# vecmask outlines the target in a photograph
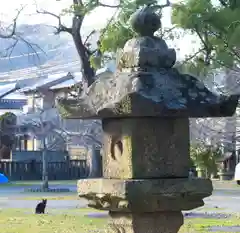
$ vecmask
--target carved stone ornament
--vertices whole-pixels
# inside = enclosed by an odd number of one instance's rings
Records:
[[[194,179],[190,180],[186,178],[184,179],[134,179],[130,180],[110,179],[84,179],[79,181],[78,186],[79,196],[89,200],[89,207],[104,210],[123,212],[144,212],[175,211],[190,210],[204,205],[203,199],[212,194],[212,185],[210,180],[198,179]]]

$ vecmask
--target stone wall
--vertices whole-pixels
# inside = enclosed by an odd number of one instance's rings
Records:
[[[42,161],[42,152],[40,151],[12,151],[11,158],[12,161],[29,161],[31,160]],[[68,156],[68,152],[56,151],[48,151],[47,153],[47,157],[49,162],[60,162],[64,161],[66,156]]]

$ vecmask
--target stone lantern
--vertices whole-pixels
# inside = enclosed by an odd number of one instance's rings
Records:
[[[65,117],[87,119],[101,119],[104,134],[103,157],[103,178],[78,180],[78,195],[89,200],[89,206],[97,209],[109,211],[110,218],[107,233],[174,233],[178,231],[183,223],[183,216],[181,211],[193,209],[204,205],[203,198],[210,196],[212,192],[212,182],[208,179],[196,179],[188,177],[190,161],[189,146],[189,118],[208,117],[223,117],[233,115],[237,106],[239,96],[218,96],[211,92],[196,78],[187,74],[181,74],[173,67],[176,61],[176,53],[174,49],[170,49],[163,39],[154,36],[154,32],[158,30],[161,25],[160,19],[149,6],[136,12],[132,18],[132,27],[140,35],[126,42],[121,55],[116,73],[107,77],[101,77],[90,86],[83,97],[77,100],[59,99],[59,108],[65,113]]]

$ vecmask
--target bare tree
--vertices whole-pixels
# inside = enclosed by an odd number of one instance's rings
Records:
[[[100,151],[102,147],[102,137],[103,135],[101,121],[99,120],[79,120],[73,119],[75,120],[66,120],[66,125],[65,123],[64,129],[68,134],[70,139],[69,142],[69,146],[79,144],[87,149],[87,155],[86,157],[88,168],[89,173],[88,174],[89,177],[99,177],[101,174],[101,160]]]
[[[45,51],[44,51],[40,48],[38,44],[31,42],[24,38],[24,35],[23,35],[17,31],[17,22],[20,15],[22,13],[26,6],[24,5],[25,6],[21,6],[20,9],[18,9],[15,17],[13,18],[12,23],[8,24],[10,25],[5,25],[5,23],[0,21],[0,39],[4,40],[8,40],[11,41],[10,45],[5,48],[2,48],[2,50],[0,53],[1,56],[4,57],[8,57],[10,58],[14,50],[19,43],[24,43],[30,50],[30,52],[36,55],[39,60],[37,49],[38,50],[45,54]]]
[[[212,143],[213,145],[217,143],[222,145],[225,149],[230,151],[234,150],[239,147],[239,141],[240,143],[239,136],[239,108],[236,112],[232,117],[218,118],[197,119],[191,120],[191,134],[193,140],[198,142],[202,144],[207,144]],[[240,82],[239,75],[239,71],[222,69],[220,71],[216,71],[216,76],[214,80],[213,80],[213,84],[214,88],[218,93],[226,95],[235,94],[239,93],[240,89],[239,86]],[[217,83],[214,81],[220,79],[223,81],[221,83]]]
[[[84,146],[89,147],[89,146],[91,147],[98,148],[98,149],[102,148],[102,128],[101,121],[99,120],[80,120],[79,122],[79,126],[80,130],[78,134],[78,136],[83,144]]]
[[[102,132],[101,121],[95,120],[89,120],[87,121],[79,120],[79,122],[73,122],[76,129],[76,123],[79,126],[77,131],[73,132],[71,128],[66,126],[68,125],[63,126],[61,121],[60,116],[55,108],[44,110],[40,108],[35,108],[34,112],[26,114],[19,116],[17,124],[17,128],[19,128],[21,133],[25,133],[29,134],[34,138],[36,138],[41,141],[42,158],[43,168],[42,179],[43,183],[42,186],[43,190],[48,189],[48,183],[47,160],[47,151],[52,150],[66,150],[68,145],[70,145],[72,141],[72,137],[76,137],[80,144],[86,147],[92,156],[87,156],[87,161],[89,169],[89,175],[98,174],[101,166],[99,163],[99,155],[95,152],[100,150],[102,145]]]
[[[68,134],[60,127],[59,116],[58,114],[52,115],[54,117],[49,117],[50,112],[38,108],[36,112],[23,115],[20,116],[18,122],[18,126],[17,126],[20,130],[20,132],[27,133],[40,140],[41,141],[42,159],[42,164],[43,168],[42,173],[42,182],[43,180],[42,189],[47,191],[49,187],[48,182],[48,168],[47,151],[52,150],[66,150],[66,145],[68,141]]]

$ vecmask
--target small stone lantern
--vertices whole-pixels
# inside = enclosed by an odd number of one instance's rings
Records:
[[[77,100],[59,99],[59,108],[64,111],[66,117],[70,118],[93,119],[101,119],[104,134],[103,157],[103,178],[78,180],[78,195],[89,200],[89,206],[97,209],[109,211],[110,221],[106,233],[177,233],[183,223],[183,216],[181,211],[193,209],[204,205],[203,198],[210,196],[213,188],[210,179],[189,178],[189,166],[190,162],[189,145],[189,118],[208,117],[224,117],[233,115],[237,106],[239,96],[218,96],[211,92],[197,79],[190,75],[180,73],[173,67],[176,61],[176,54],[174,49],[169,49],[165,41],[153,35],[161,24],[160,19],[149,6],[136,12],[132,18],[132,27],[140,35],[126,42],[119,60],[118,69],[115,74],[108,77],[101,77],[92,84],[82,98]]]

